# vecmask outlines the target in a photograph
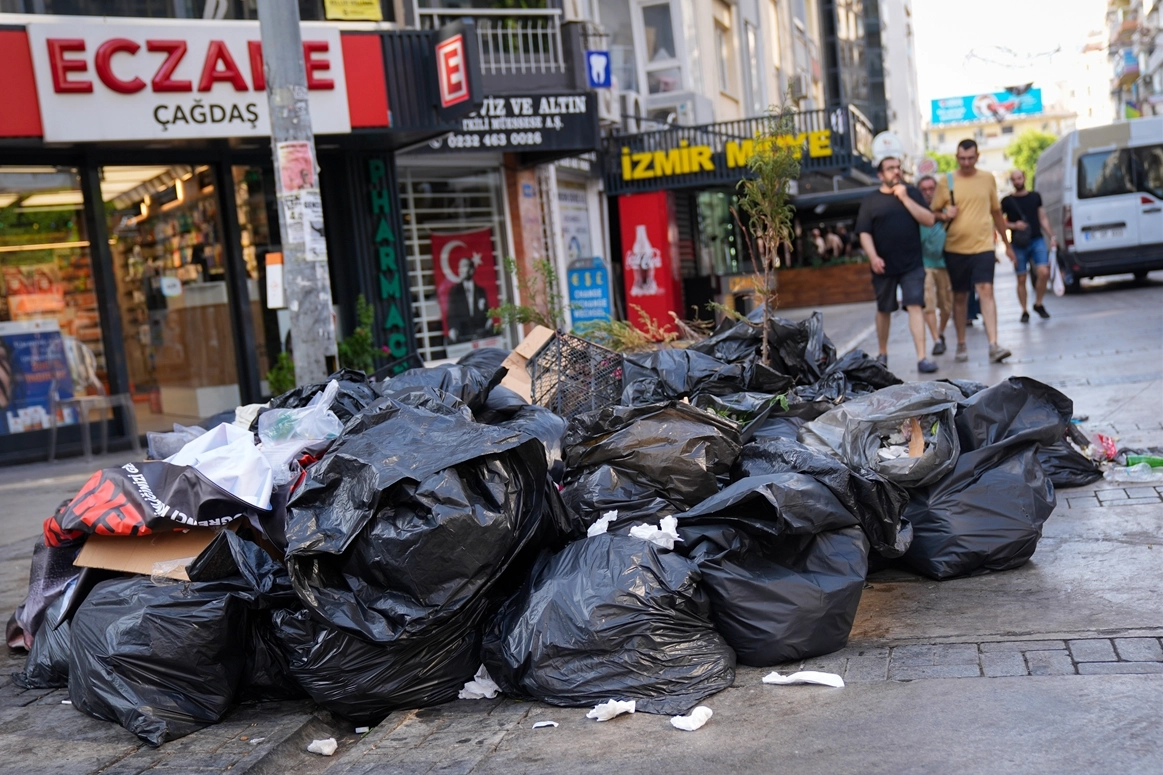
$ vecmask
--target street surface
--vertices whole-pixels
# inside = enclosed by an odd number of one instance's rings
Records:
[[[1117,485],[1102,480],[1090,487],[1062,491],[1034,558],[1019,570],[939,583],[894,570],[870,576],[848,648],[802,665],[843,674],[846,688],[764,686],[765,669],[740,668],[734,687],[706,700],[715,717],[697,733],[678,732],[665,717],[636,714],[601,723],[585,719],[585,711],[508,700],[462,701],[435,708],[394,713],[364,737],[306,702],[242,706],[220,724],[155,750],[144,747],[122,727],[89,718],[62,704],[66,691],[23,691],[5,680],[0,692],[0,770],[16,773],[135,775],[142,772],[356,773],[706,773],[710,772],[883,773],[1107,773],[1157,775],[1163,767],[1163,485]],[[937,377],[960,377],[992,384],[1011,375],[1029,375],[1061,389],[1075,401],[1075,414],[1089,416],[1083,430],[1116,435],[1124,446],[1163,446],[1163,272],[1142,286],[1120,277],[1088,282],[1084,294],[1046,300],[1052,319],[1020,324],[1011,270],[998,271],[1000,341],[1014,352],[1007,364],[989,365],[981,324],[969,329],[970,362],[955,365],[953,326]],[[43,520],[99,466],[72,460],[0,471],[0,607],[8,614],[24,596],[32,544]],[[838,346],[855,342],[874,354],[873,303],[824,309],[825,329]],[[889,366],[906,381],[918,379],[905,316],[894,317]],[[341,750],[330,760],[305,752],[312,738],[338,738]],[[22,667],[23,654],[0,653],[0,670],[11,674]],[[531,730],[538,720],[557,720],[558,728]],[[793,319],[808,313],[782,310]]]

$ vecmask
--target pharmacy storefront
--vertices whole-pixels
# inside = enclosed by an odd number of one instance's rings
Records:
[[[41,455],[54,392],[62,398],[87,390],[130,394],[139,431],[170,429],[269,395],[268,373],[285,345],[290,321],[279,294],[280,239],[259,28],[255,22],[98,19],[33,16],[21,27],[0,28],[0,62],[7,77],[0,133],[0,463]],[[406,358],[414,349],[406,291],[391,295],[392,283],[406,290],[405,268],[394,252],[400,229],[392,148],[426,136],[398,129],[409,117],[401,114],[390,127],[388,83],[392,68],[380,33],[304,22],[302,36],[320,171],[296,184],[323,201],[334,291],[342,329],[350,329],[355,297],[364,295],[375,304],[377,329],[395,357]],[[76,427],[64,427],[63,447],[79,438]],[[77,418],[57,413],[66,425]]]

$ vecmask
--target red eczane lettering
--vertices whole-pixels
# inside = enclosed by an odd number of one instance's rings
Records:
[[[151,82],[153,92],[189,92],[193,90],[192,82],[187,80],[173,80],[172,76],[187,51],[187,42],[180,40],[146,40],[147,50],[151,52],[163,52],[169,54],[156,72]]]
[[[84,39],[50,39],[46,41],[53,84],[55,93],[91,93],[94,89],[91,81],[71,80],[67,77],[69,72],[87,72],[87,63],[82,59],[70,59],[63,56],[67,52],[79,51],[83,52],[87,49]]]
[[[137,42],[123,38],[115,38],[103,42],[96,51],[94,63],[96,72],[102,83],[110,89],[118,93],[129,94],[138,92],[145,88],[146,84],[141,78],[135,77],[128,81],[118,78],[111,68],[111,59],[114,54],[123,52],[133,56],[141,48]]]
[[[236,91],[248,91],[248,86],[232,56],[225,42],[221,40],[211,40],[207,52],[197,91],[204,92],[210,91],[214,83],[220,81],[230,82]],[[218,69],[219,62],[223,65],[224,69]]]

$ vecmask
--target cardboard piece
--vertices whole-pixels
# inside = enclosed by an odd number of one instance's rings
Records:
[[[909,419],[911,432],[909,444],[909,458],[915,458],[920,457],[924,451],[924,443],[923,432],[918,419],[914,417]]]
[[[508,373],[500,384],[505,387],[510,389],[522,396],[527,401],[532,403],[531,392],[532,384],[527,369],[527,362],[547,343],[556,335],[552,329],[537,325],[530,333],[509,355],[503,362],[502,366],[508,369]]]
[[[217,534],[216,530],[208,528],[193,528],[188,531],[156,533],[140,536],[123,536],[89,535],[73,565],[80,567],[93,568],[145,575],[153,575],[155,563],[172,563],[177,560],[188,560],[169,569],[159,575],[178,580],[187,580],[186,567],[201,553]]]

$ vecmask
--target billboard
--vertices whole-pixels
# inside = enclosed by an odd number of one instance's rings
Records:
[[[1011,115],[1031,115],[1043,112],[1042,94],[1041,89],[1031,88],[1020,94],[1010,91],[1005,91],[931,100],[931,123],[935,125],[949,123],[975,121],[985,119],[1001,120]]]

